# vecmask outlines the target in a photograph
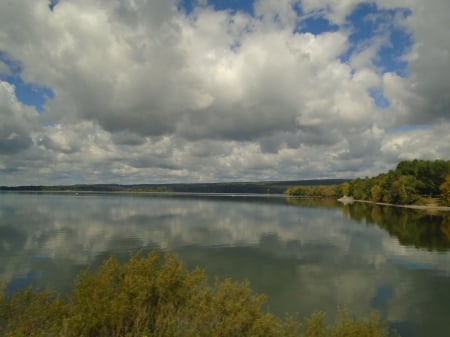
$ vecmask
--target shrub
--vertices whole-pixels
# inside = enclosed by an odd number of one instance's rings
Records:
[[[229,279],[209,285],[203,271],[197,269],[193,271],[185,271],[181,261],[168,253],[163,261],[154,253],[144,257],[135,254],[127,263],[122,265],[114,258],[110,258],[104,262],[97,272],[85,271],[79,275],[73,293],[63,300],[49,292],[27,289],[6,297],[4,290],[0,293],[0,332],[1,336],[120,337],[208,336],[215,337],[259,337],[274,336],[293,337],[297,336],[312,337],[332,337],[356,336],[379,337],[387,336],[387,331],[375,315],[364,321],[353,320],[347,313],[341,315],[334,328],[325,327],[323,314],[314,314],[302,324],[291,318],[281,319],[262,310],[264,297],[252,293],[248,283],[235,282]]]

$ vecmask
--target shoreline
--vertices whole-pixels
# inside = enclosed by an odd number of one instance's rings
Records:
[[[421,210],[445,211],[450,211],[450,206],[446,206],[424,205],[409,205],[395,204],[379,202],[369,201],[367,200],[355,199],[352,197],[342,197],[344,198],[339,198],[338,201],[343,202],[341,203],[347,204],[355,202],[365,203],[386,206],[414,209]]]

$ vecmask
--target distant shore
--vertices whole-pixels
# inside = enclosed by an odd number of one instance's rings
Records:
[[[377,202],[365,200],[355,199],[353,197],[349,197],[345,196],[341,198],[337,199],[344,204],[352,204],[350,203],[356,202],[372,204],[384,206],[398,207],[422,210],[448,211],[450,211],[450,206],[427,205],[407,205]]]

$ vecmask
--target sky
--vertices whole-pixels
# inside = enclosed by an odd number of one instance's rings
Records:
[[[322,179],[372,176],[394,168],[399,161],[417,159],[450,159],[450,2],[446,0],[380,0],[369,2],[353,0],[114,0],[0,0],[0,185],[45,185],[87,183],[158,183]]]

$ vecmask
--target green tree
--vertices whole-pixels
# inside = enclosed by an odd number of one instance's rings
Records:
[[[370,196],[370,189],[367,177],[366,179],[357,178],[352,181],[350,185],[351,187],[350,186],[351,193],[355,199],[366,200],[368,200]]]
[[[416,191],[416,187],[418,183],[416,178],[413,176],[409,176],[401,175],[393,184],[393,189],[395,197],[394,202],[402,204],[411,204],[419,198]]]
[[[342,190],[342,194],[345,196],[349,196],[350,194],[350,184],[347,182],[346,182],[341,185]]]
[[[381,193],[382,191],[380,186],[378,185],[373,185],[371,189],[371,200],[375,202],[379,202],[381,199]]]
[[[450,175],[450,161],[437,160],[433,161],[418,160],[400,162],[395,169],[377,176],[363,179],[357,178],[350,182],[350,192],[356,199],[369,200],[380,200],[387,203],[412,204],[420,200],[421,197],[442,194],[440,187],[445,177]],[[443,203],[447,203],[448,199],[444,195],[442,198]],[[444,181],[443,190],[446,191],[446,186]],[[377,191],[379,187],[382,191]],[[374,186],[378,186],[374,190]]]

